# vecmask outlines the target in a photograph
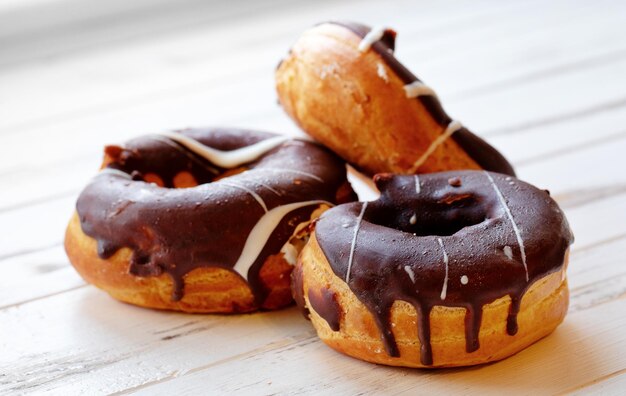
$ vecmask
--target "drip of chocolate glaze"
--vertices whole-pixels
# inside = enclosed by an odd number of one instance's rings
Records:
[[[327,288],[322,288],[316,291],[309,288],[308,295],[310,305],[311,303],[311,308],[322,318],[326,321],[331,329],[336,332],[340,330],[341,308],[337,301],[336,293]]]
[[[127,247],[133,250],[129,272],[138,276],[156,276],[167,273],[175,283],[171,300],[178,301],[184,296],[184,276],[194,269],[201,267],[218,267],[233,270],[251,231],[266,213],[254,195],[228,185],[236,184],[245,186],[263,200],[268,210],[287,204],[310,201],[326,201],[335,204],[337,190],[346,183],[345,166],[335,155],[317,144],[301,141],[288,141],[244,165],[247,171],[217,181],[213,179],[227,171],[192,153],[182,146],[162,136],[154,135],[131,140],[122,147],[109,147],[106,152],[112,161],[107,167],[121,172],[102,172],[94,178],[79,196],[76,206],[83,232],[97,240],[99,257],[106,258],[112,256],[119,248]],[[293,210],[281,219],[247,273],[242,275],[248,282],[259,307],[269,293],[259,276],[261,267],[268,256],[278,253],[300,223],[308,220],[316,205],[312,204]],[[207,146],[224,151],[236,150],[275,136],[268,133],[222,129],[192,129],[179,132]],[[201,185],[191,188],[173,188],[175,175],[183,171],[190,172]],[[165,187],[130,178],[131,173],[138,179],[149,173],[155,173],[163,180]]]
[[[305,319],[310,320],[310,312],[306,305],[304,296],[303,273],[303,268],[302,263],[298,261],[291,275],[291,287],[292,295],[296,304],[300,311],[303,315]]]
[[[464,127],[450,136],[482,169],[514,176],[515,173],[510,163],[496,149]],[[394,57],[396,32],[388,28],[380,40],[372,44],[372,48],[406,85],[420,80]],[[443,108],[436,96],[420,96],[416,98],[422,103],[435,122],[445,128],[453,121]],[[353,22],[329,22],[329,23],[341,26],[351,31],[361,38],[365,37],[372,28]]]
[[[414,176],[379,175],[374,179],[382,194],[379,199],[369,203],[363,217],[356,242],[348,285],[354,294],[371,312],[379,328],[387,353],[391,356],[399,356],[390,320],[390,312],[394,301],[406,301],[415,307],[418,317],[418,334],[421,345],[421,363],[431,365],[433,361],[430,339],[430,312],[434,306],[460,307],[466,309],[465,323],[466,349],[469,354],[479,348],[479,334],[483,306],[505,296],[510,296],[511,302],[507,322],[507,333],[513,336],[517,331],[517,316],[521,299],[526,291],[536,280],[562,268],[565,253],[573,239],[568,223],[557,205],[546,192],[511,177],[482,171],[454,171],[420,175],[421,191],[416,193]],[[362,202],[337,206],[323,214],[316,224],[315,236],[334,273],[342,279],[346,279],[348,267],[347,259]],[[504,208],[490,182],[489,174],[501,193],[521,233],[529,276],[527,280],[516,235]],[[460,182],[450,186],[449,179],[459,177]],[[448,258],[448,272],[445,268],[443,250]],[[447,290],[444,296],[441,289],[445,282]],[[508,257],[509,248],[513,257]]]

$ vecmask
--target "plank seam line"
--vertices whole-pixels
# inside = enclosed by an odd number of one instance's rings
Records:
[[[619,241],[622,239],[626,238],[626,232],[600,241],[592,245],[588,245],[578,249],[572,250],[571,254],[573,259],[582,253],[583,254],[589,251],[597,249],[609,244]],[[30,299],[22,301],[18,303],[11,304],[4,306],[0,306],[0,311],[8,308],[26,304],[64,293],[73,291],[88,285],[87,283],[73,288],[64,290]],[[197,323],[197,321],[191,321],[171,329],[167,329],[160,332],[156,332],[155,334],[165,333]],[[590,284],[571,289],[572,291],[587,287],[593,284]]]
[[[619,132],[597,139],[592,140],[549,152],[533,157],[529,157],[513,163],[517,166],[525,166],[532,164],[540,163],[545,160],[550,160],[555,157],[566,155],[578,151],[582,151],[609,143],[621,140],[626,138],[626,129]]]
[[[29,201],[23,201],[19,203],[2,207],[0,207],[0,214],[11,211],[23,209],[32,206],[43,204],[49,201],[54,201],[63,199],[74,195],[78,195],[81,190],[76,189],[72,189],[45,196],[40,197]],[[4,257],[0,256],[0,260]]]
[[[573,205],[564,205],[560,201],[559,203],[562,207],[570,210],[572,209],[576,209],[607,199],[611,199],[626,193],[626,188],[615,191],[611,190],[608,194],[603,194],[587,200],[583,200],[581,203]],[[20,256],[38,252],[56,247],[63,244],[61,240],[48,245],[30,249],[26,249],[19,251],[8,253],[0,256],[0,266],[3,261],[12,258]],[[593,247],[595,245],[584,245],[577,248],[576,251],[582,251]],[[622,233],[617,238],[617,239],[621,238]],[[610,238],[616,238],[615,236]]]
[[[242,353],[238,354],[201,366],[180,372],[180,371],[173,373],[166,377],[145,383],[120,391],[111,394],[111,396],[118,396],[125,395],[166,382],[214,367],[222,364],[256,355],[257,354],[279,350],[283,348],[301,344],[304,345],[317,341],[317,335],[307,335],[307,336],[296,339],[291,342],[274,342],[264,346]]]
[[[5,260],[16,257],[33,253],[39,252],[57,247],[63,243],[61,241],[57,241],[51,244],[34,248],[20,250],[4,254],[0,254],[0,263]]]
[[[602,247],[605,245],[618,241],[626,237],[626,233],[622,233],[605,239],[597,242],[593,244],[587,245],[576,249],[571,252],[572,257],[574,257],[581,253],[585,253],[591,250]]]
[[[546,78],[565,74],[598,66],[603,66],[615,61],[620,61],[626,57],[626,48],[621,48],[612,51],[599,54],[562,63],[531,72],[489,83],[477,88],[462,91],[457,94],[451,95],[447,98],[455,102],[468,99],[472,99],[477,95],[487,94],[500,91],[504,89],[535,81],[540,81]]]
[[[593,203],[606,199],[610,199],[621,196],[622,194],[626,193],[626,184],[620,184],[614,187],[603,187],[594,189],[596,194],[580,199],[570,199],[566,198],[568,195],[588,193],[588,189],[566,191],[552,196],[554,200],[558,203],[560,207],[566,211],[580,208]]]
[[[179,34],[193,30],[205,29],[208,24],[215,26],[235,16],[240,20],[244,20],[248,17],[257,16],[261,13],[268,14],[275,10],[277,6],[283,7],[294,3],[287,0],[273,0],[272,3],[259,7],[246,7],[244,11],[237,12],[233,9],[222,12],[217,19],[212,16],[190,22],[183,17],[178,19],[176,22],[162,23],[157,28],[147,29],[139,33],[134,34],[129,37],[113,38],[108,38],[106,41],[86,42],[66,48],[55,53],[40,55],[32,55],[25,60],[0,63],[0,70],[7,69],[11,70],[33,62],[41,63],[51,58],[57,59],[61,57],[65,58],[78,56],[83,54],[124,44],[131,42],[138,42],[140,43],[151,42],[172,34]],[[298,7],[291,7],[292,12],[305,7],[309,8],[310,4],[306,3],[298,3]],[[262,3],[252,1],[248,4]],[[188,19],[191,13],[185,14]],[[81,21],[82,25],[89,21]],[[199,5],[205,2],[198,2]],[[101,18],[94,18],[97,20]],[[65,28],[62,30],[69,30]]]
[[[18,307],[23,305],[42,300],[47,298],[57,296],[69,292],[75,291],[82,288],[83,288],[89,285],[86,283],[67,289],[55,292],[55,293],[48,294],[44,296],[40,296],[36,297],[16,303],[3,306],[0,306],[0,311],[6,310],[6,309]]]
[[[503,127],[485,131],[480,135],[484,137],[490,137],[516,133],[523,132],[536,128],[560,123],[588,117],[589,116],[623,107],[626,105],[626,96],[618,99],[602,103],[597,105],[584,108],[575,109],[575,110],[534,120],[531,120],[507,127]]]
[[[626,368],[610,373],[586,383],[580,385],[569,389],[563,392],[559,393],[559,395],[565,395],[573,393],[575,391],[584,389],[593,385],[604,381],[609,379],[626,373]]]
[[[574,288],[570,288],[570,292],[572,292],[572,296],[576,296],[578,295],[585,294],[584,292],[590,289],[594,291],[599,283],[607,284],[607,282],[612,282],[619,281],[619,279],[626,276],[626,271],[617,274],[612,274],[609,278],[603,279],[590,283],[583,285],[578,286]],[[621,294],[615,297],[620,299]]]
[[[507,15],[513,13],[520,8],[524,9],[533,7],[538,1],[527,1],[522,7],[518,4],[511,6],[506,2],[506,6],[496,7],[495,3],[489,7],[481,8],[479,13],[466,17],[462,14],[455,17],[450,23],[445,23],[452,18],[442,18],[442,24],[433,28],[417,30],[418,32],[429,31],[441,31],[449,34],[451,26],[459,27],[459,19],[471,26],[475,26],[479,22],[492,20],[501,14]],[[121,37],[102,43],[96,43],[105,48],[122,43],[133,42],[143,44],[147,42],[154,42],[154,38],[168,34],[190,33],[195,34],[199,31],[204,30],[207,24],[207,19],[189,24],[176,25],[176,29],[172,29],[172,22],[157,27],[129,37]],[[257,9],[247,10],[236,15],[222,15],[217,19],[231,18],[235,16],[242,20],[252,17],[258,18],[259,12],[270,14],[275,11],[277,6],[292,6],[284,13],[287,15],[292,14],[296,11],[303,13],[312,7],[308,2],[301,2],[297,3],[279,0],[273,0],[271,3]],[[14,69],[25,63],[39,63],[51,56],[58,58],[62,56],[66,57],[74,57],[81,53],[93,51],[94,43],[89,42],[59,52],[41,56],[32,56],[28,59],[0,64],[0,69]],[[49,36],[54,33],[49,31],[41,32],[40,36]],[[117,13],[128,19],[129,11]],[[90,21],[85,18],[79,21],[83,26]],[[378,2],[371,0],[364,2],[369,6]],[[66,34],[67,27],[63,27],[60,32]],[[157,18],[162,15],[151,15],[149,19]],[[130,25],[117,23],[117,27]],[[177,19],[185,21],[185,15]],[[160,13],[164,15],[171,15],[164,12]],[[96,17],[97,21],[102,17]],[[331,4],[330,0],[325,2]],[[148,41],[144,37],[149,37]],[[204,2],[196,2],[202,4]],[[106,24],[110,25],[110,21]]]
[[[135,106],[144,106],[147,99],[156,99],[149,102],[158,103],[163,100],[169,100],[174,95],[180,94],[181,96],[204,92],[205,86],[214,89],[216,81],[228,81],[227,75],[220,78],[183,84],[154,92],[143,93],[132,97],[127,97],[113,103],[112,102],[91,106],[84,109],[62,114],[51,115],[29,121],[25,123],[0,128],[0,134],[11,135],[26,129],[37,128],[36,124],[48,124],[57,120],[65,123],[64,119],[68,117],[88,117],[94,115],[92,113],[99,108],[103,108],[107,111],[117,111],[121,108],[127,109],[128,105]],[[605,65],[600,60],[616,53],[611,52],[572,63],[565,63],[556,67],[552,66],[523,76],[518,76],[476,88],[467,90],[460,98],[471,97],[482,94],[486,88],[490,92],[497,91],[512,86],[516,86],[518,82],[527,82],[527,77],[535,75],[550,75],[562,73],[563,69],[567,70],[572,69],[573,65],[584,64],[592,66],[598,64]],[[626,50],[618,50],[618,60],[626,55]],[[501,131],[489,132],[497,135]],[[456,97],[449,98],[454,102]],[[509,129],[504,127],[504,131]]]
[[[614,303],[618,301],[623,299],[626,295],[626,290],[621,290],[620,294],[602,296],[598,299],[593,300],[587,303],[578,303],[577,299],[577,295],[570,295],[569,309],[568,310],[570,315],[595,309],[603,305],[608,304]],[[583,296],[590,293],[582,293],[579,295]]]

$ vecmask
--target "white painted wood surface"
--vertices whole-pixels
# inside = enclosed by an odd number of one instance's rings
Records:
[[[0,393],[107,394],[116,393],[173,394],[423,394],[625,394],[626,390],[626,127],[626,2],[611,1],[423,1],[290,1],[274,0],[231,2],[189,0],[123,1],[28,0],[0,5],[0,271]],[[318,341],[312,328],[295,309],[239,316],[187,315],[146,310],[119,303],[80,280],[67,261],[60,242],[79,190],[98,167],[103,145],[150,131],[193,125],[230,125],[265,129],[295,135],[300,133],[277,105],[272,81],[274,66],[300,32],[308,26],[327,19],[353,19],[373,25],[386,24],[399,30],[397,56],[437,91],[448,111],[478,134],[485,137],[513,161],[520,177],[550,191],[563,207],[576,235],[569,268],[571,307],[565,322],[554,334],[506,361],[476,368],[432,371],[399,369],[367,364],[335,353]]]

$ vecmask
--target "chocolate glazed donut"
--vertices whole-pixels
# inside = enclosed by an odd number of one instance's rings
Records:
[[[197,312],[242,312],[260,308],[278,308],[291,302],[288,279],[297,251],[290,239],[325,208],[355,198],[347,182],[344,163],[326,149],[316,144],[261,132],[220,129],[192,129],[146,136],[129,141],[123,146],[107,146],[103,169],[80,194],[76,206],[77,214],[71,222],[66,235],[66,249],[73,264],[84,278],[119,299],[143,306]]]
[[[483,171],[454,171],[416,176],[376,175],[375,181],[382,194],[377,201],[341,205],[328,211],[316,222],[314,234],[302,253],[294,277],[296,300],[312,313],[311,318],[322,339],[334,348],[352,356],[378,363],[418,367],[458,366],[483,363],[504,358],[524,348],[552,331],[562,320],[567,310],[568,294],[565,273],[568,249],[574,238],[565,217],[548,193],[509,176]]]
[[[348,161],[369,174],[388,172],[409,174],[461,169],[481,169],[513,175],[513,168],[499,152],[448,115],[444,110],[435,92],[421,81],[394,57],[396,32],[386,28],[371,29],[365,25],[349,22],[326,22],[318,25],[306,31],[291,49],[287,57],[279,64],[276,74],[278,96],[286,112],[308,133]]]

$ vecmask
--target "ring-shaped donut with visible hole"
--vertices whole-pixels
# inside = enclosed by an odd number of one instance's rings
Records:
[[[353,193],[346,179],[345,164],[328,150],[314,143],[261,132],[220,129],[193,129],[150,135],[132,140],[124,146],[107,146],[102,170],[79,195],[75,213],[66,232],[65,247],[71,262],[85,280],[103,289],[119,300],[146,307],[194,312],[248,312],[259,308],[270,309],[280,308],[292,302],[288,279],[298,251],[306,236],[306,224],[330,206],[353,199]]]
[[[416,176],[381,174],[374,179],[382,194],[377,201],[339,205],[325,212],[315,224],[314,232],[301,254],[293,276],[296,301],[308,313],[321,339],[330,346],[346,354],[368,361],[390,365],[416,367],[444,367],[473,365],[498,360],[517,352],[553,331],[564,318],[568,305],[568,291],[565,273],[569,248],[573,238],[567,221],[556,203],[548,193],[510,176],[484,171],[453,171]]]

